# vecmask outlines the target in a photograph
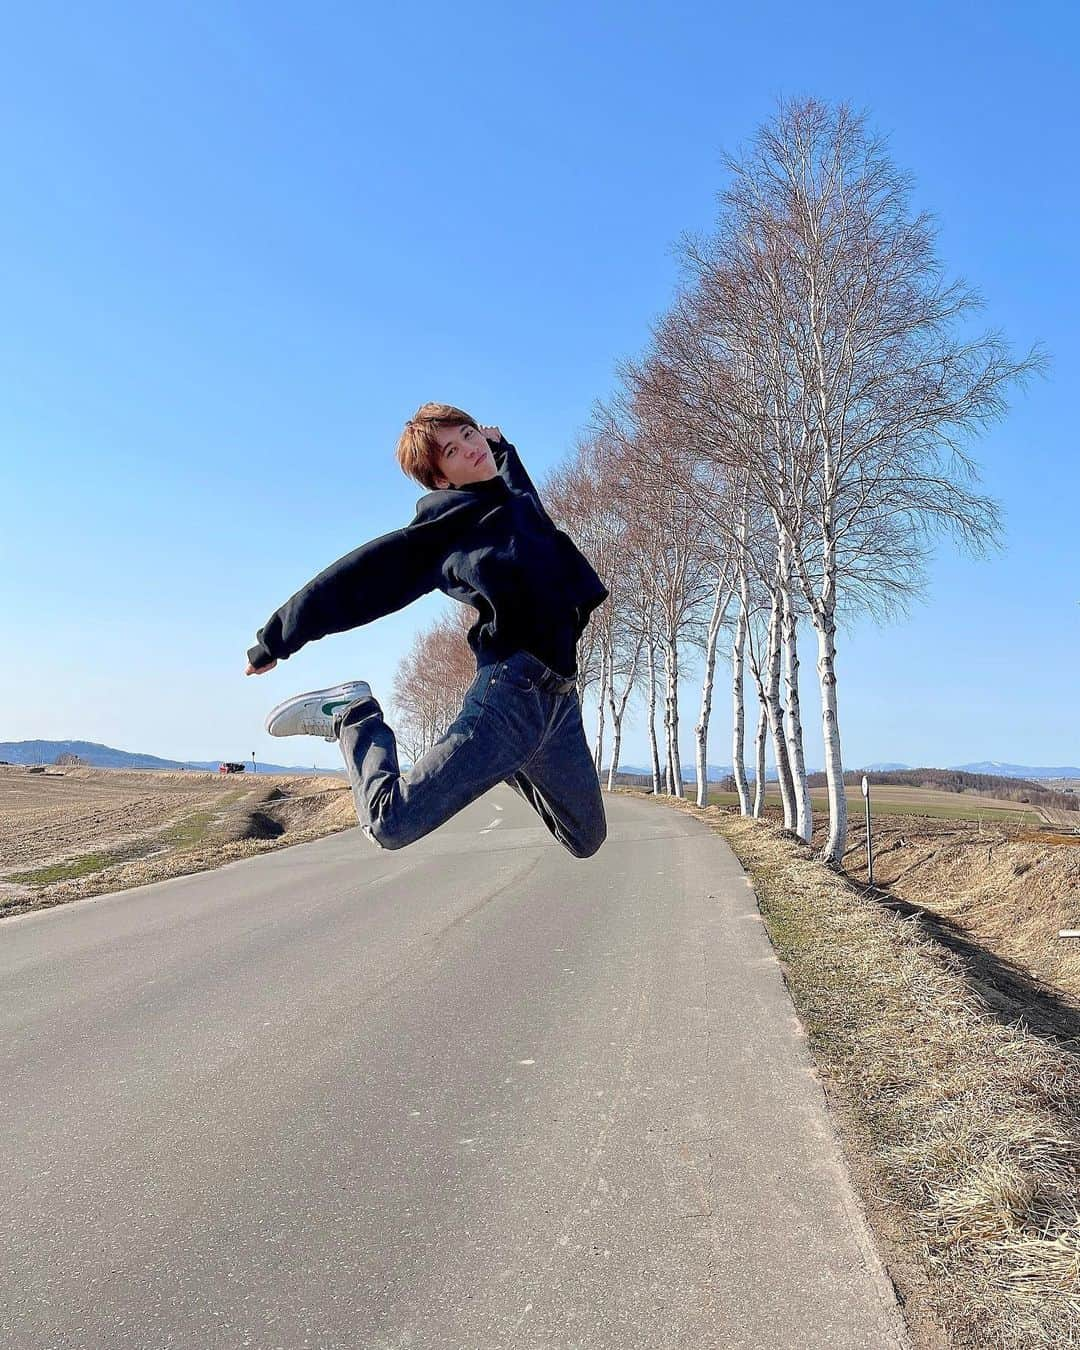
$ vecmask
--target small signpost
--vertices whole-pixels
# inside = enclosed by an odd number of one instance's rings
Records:
[[[873,885],[873,862],[870,817],[870,798],[868,778],[864,775],[861,781],[861,787],[865,802],[866,838],[866,842],[868,865],[868,884]]]
[[[256,760],[255,753],[254,749],[251,753],[252,763],[252,768],[253,774],[257,772]]]

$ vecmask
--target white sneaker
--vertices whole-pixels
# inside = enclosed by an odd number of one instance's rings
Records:
[[[369,684],[364,681],[350,681],[329,688],[296,695],[282,702],[268,714],[265,724],[266,731],[272,736],[306,735],[319,736],[328,741],[335,741],[334,720],[348,705],[373,696]]]

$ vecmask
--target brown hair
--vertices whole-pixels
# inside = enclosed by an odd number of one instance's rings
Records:
[[[479,431],[479,426],[473,417],[459,408],[445,403],[428,402],[419,407],[406,424],[397,444],[396,457],[403,472],[429,489],[435,489],[440,446],[434,433],[436,427],[468,425]]]

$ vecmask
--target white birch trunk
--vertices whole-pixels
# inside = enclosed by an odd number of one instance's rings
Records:
[[[708,803],[707,756],[708,728],[710,719],[717,639],[730,595],[728,587],[728,571],[726,567],[719,575],[713,608],[710,616],[705,649],[705,664],[700,715],[695,730],[695,750],[697,785],[697,805],[704,808]]]
[[[815,607],[815,626],[818,632],[818,668],[822,714],[825,763],[828,786],[830,816],[828,837],[820,857],[827,864],[839,870],[846,849],[847,813],[837,711],[835,659],[835,617],[837,568],[834,513],[837,481],[835,451],[823,340],[824,319],[817,289],[817,277],[812,267],[808,269],[810,325],[813,344],[815,387],[819,437],[822,451],[821,492],[822,585],[819,605]]]
[[[621,751],[621,739],[622,725],[629,696],[633,688],[644,638],[639,636],[624,690],[617,705],[614,690],[614,675],[612,677],[609,695],[609,708],[612,720],[613,736],[612,756],[608,776],[608,788],[613,790]]]
[[[600,652],[601,668],[601,676],[597,707],[597,728],[593,754],[594,764],[598,777],[602,771],[602,764],[606,711],[606,704],[609,675],[609,658],[608,643],[602,643]]]
[[[667,733],[669,793],[680,798],[684,796],[678,735],[679,722],[677,697],[679,673],[677,640],[665,638],[665,725]]]
[[[651,634],[648,639],[648,668],[649,672],[648,695],[648,726],[653,782],[653,793],[658,796],[661,791],[661,772],[655,724],[656,712],[656,686],[655,647]]]
[[[765,676],[765,699],[784,816],[784,828],[794,830],[796,818],[795,800],[784,732],[783,708],[780,700],[781,604],[779,588],[775,586],[772,593]]]
[[[745,765],[745,728],[744,683],[746,616],[741,595],[732,652],[732,758],[733,772],[739,799],[740,814],[747,817],[750,813],[749,787]]]
[[[820,858],[830,866],[839,869],[846,849],[847,827],[847,802],[844,786],[836,692],[835,601],[836,562],[833,552],[830,548],[825,554],[822,599],[815,626],[818,634],[818,670],[821,699],[825,764],[828,786],[830,816],[828,837]]]
[[[813,830],[812,808],[806,772],[798,681],[799,661],[797,646],[798,626],[792,592],[793,578],[791,572],[789,553],[790,543],[784,531],[780,537],[780,579],[782,603],[782,642],[786,691],[786,738],[793,793],[795,801],[795,830],[801,840],[809,843]]]
[[[671,752],[670,707],[670,699],[667,691],[670,686],[669,657],[668,647],[663,645],[663,654],[665,685],[663,720],[663,734],[665,750],[664,773],[664,790],[667,795],[674,795],[674,784]]]
[[[612,757],[608,772],[607,785],[610,792],[614,787],[621,750],[621,724],[616,724],[613,729],[613,738]]]
[[[756,774],[753,816],[759,819],[763,817],[765,802],[766,778],[766,748],[768,732],[767,708],[764,699],[760,697],[758,721],[755,739],[755,762]]]
[[[745,766],[745,717],[744,700],[745,678],[745,650],[750,618],[749,582],[746,555],[748,513],[744,496],[740,519],[737,557],[739,606],[732,652],[732,767],[738,793],[741,815],[746,816],[750,814],[749,786]]]

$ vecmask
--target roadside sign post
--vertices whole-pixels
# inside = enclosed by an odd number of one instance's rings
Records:
[[[251,753],[252,763],[252,769],[253,773],[257,773],[257,768],[256,761],[255,752],[254,749]]]
[[[864,775],[860,781],[865,803],[866,842],[868,865],[868,884],[873,885],[873,861],[870,816],[870,796],[868,778]]]

